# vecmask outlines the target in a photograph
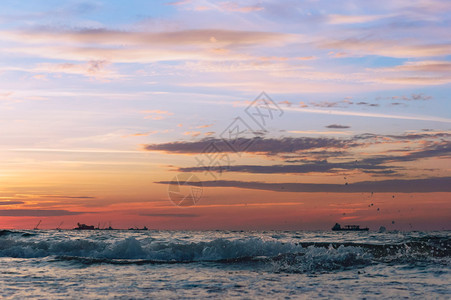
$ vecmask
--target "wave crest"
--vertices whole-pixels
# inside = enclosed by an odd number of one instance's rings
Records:
[[[444,258],[448,262],[451,256],[450,249],[450,239],[415,240],[399,244],[383,245],[348,243],[286,243],[275,240],[265,240],[257,237],[232,240],[221,238],[209,242],[173,243],[158,242],[149,238],[139,240],[133,237],[124,238],[114,242],[81,239],[69,240],[52,240],[32,241],[24,239],[15,239],[7,237],[0,237],[0,256],[4,257],[27,258],[52,257],[58,260],[68,260],[80,262],[85,264],[102,263],[124,264],[175,263],[210,262],[216,263],[261,265],[272,267],[275,272],[305,272],[328,271],[345,268],[354,268],[376,263],[396,262],[400,263]]]

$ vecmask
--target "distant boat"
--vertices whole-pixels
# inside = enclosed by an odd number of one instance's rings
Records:
[[[75,230],[94,230],[95,228],[93,225],[89,225],[77,223],[77,226],[79,226],[73,229]]]
[[[62,222],[57,226],[56,230],[59,230],[60,232],[61,228],[61,227],[64,222]]]
[[[39,225],[41,224],[42,220],[39,220],[39,221],[35,227],[34,226],[34,230],[38,230]]]
[[[139,227],[133,228],[129,228],[129,230],[136,230],[145,231],[149,229],[145,226],[142,228],[137,228]]]
[[[103,230],[117,230],[115,229],[111,226],[111,222],[109,222],[109,226],[107,228],[103,228]]]
[[[334,231],[369,231],[369,228],[360,228],[360,226],[358,225],[346,225],[343,227],[341,227],[341,225],[337,223],[332,227],[333,232]]]

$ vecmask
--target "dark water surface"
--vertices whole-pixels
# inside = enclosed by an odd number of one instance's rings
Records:
[[[180,298],[194,299],[205,298],[267,298],[282,299],[325,298],[384,298],[397,297],[447,299],[451,298],[451,232],[393,232],[389,233],[355,232],[284,232],[276,231],[254,232],[219,231],[47,231],[0,230],[0,295],[4,298],[37,298],[41,299],[76,298],[163,298],[167,299]]]

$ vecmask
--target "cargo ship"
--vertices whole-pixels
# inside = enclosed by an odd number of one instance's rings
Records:
[[[95,228],[93,225],[89,225],[77,223],[77,226],[79,226],[73,229],[75,230],[94,230]]]
[[[337,223],[332,227],[333,232],[334,231],[369,231],[369,228],[366,227],[361,229],[359,225],[346,225],[343,227],[341,227],[341,225]]]

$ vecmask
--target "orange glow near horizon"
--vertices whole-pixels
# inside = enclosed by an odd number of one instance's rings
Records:
[[[302,192],[268,191],[234,187],[204,187],[202,200],[193,207],[183,208],[177,207],[169,200],[167,184],[159,184],[155,182],[169,180],[177,173],[164,165],[146,164],[139,165],[142,157],[135,157],[125,163],[108,166],[104,164],[94,165],[66,165],[46,163],[47,168],[26,170],[21,166],[7,170],[0,180],[2,188],[0,228],[31,229],[41,220],[40,229],[53,229],[63,222],[62,229],[72,229],[78,222],[103,227],[111,225],[116,228],[142,227],[146,226],[153,229],[194,230],[225,229],[263,229],[298,230],[327,229],[336,222],[361,224],[376,229],[380,226],[404,230],[435,229],[446,228],[450,209],[449,193],[370,193]],[[371,177],[355,170],[341,174],[313,173],[307,175],[285,174],[258,174],[252,175],[227,173],[221,174],[221,180],[237,180],[275,183],[296,182],[343,185],[371,179]],[[445,166],[449,160],[427,159],[426,166]],[[250,156],[239,159],[252,163],[259,156]],[[11,216],[13,210],[24,211],[24,215]],[[175,155],[159,155],[168,161]],[[204,173],[197,173],[202,178],[210,179]],[[381,153],[381,147],[378,143],[376,152]],[[41,210],[51,211],[47,217]],[[387,180],[391,177],[382,177],[377,180]],[[189,159],[194,161],[194,155],[188,155]],[[413,168],[412,175],[418,172]],[[49,158],[46,152],[43,157]],[[95,157],[88,161],[96,161]]]

